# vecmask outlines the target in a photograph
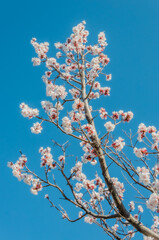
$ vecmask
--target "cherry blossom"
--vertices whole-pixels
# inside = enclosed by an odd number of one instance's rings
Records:
[[[35,195],[37,195],[39,191],[43,190],[42,189],[42,186],[39,180],[37,179],[35,179],[32,181],[33,185],[31,189],[31,193]]]
[[[145,184],[143,185],[148,185],[150,182],[150,173],[148,169],[144,167],[140,168],[141,167],[137,167],[137,171],[139,175],[139,181],[143,183]]]
[[[108,74],[110,75],[106,75],[106,81],[110,81],[112,78],[112,74]]]
[[[42,146],[39,150],[39,151],[41,154],[42,155],[41,160],[41,167],[46,166],[46,165],[50,168],[55,168],[56,166],[55,162],[54,164],[53,161],[54,163],[53,157],[51,153],[51,149],[52,148],[48,147],[44,149]]]
[[[155,211],[159,203],[159,198],[158,194],[154,193],[153,192],[150,196],[149,200],[147,201],[146,202],[147,207],[153,211]]]
[[[37,58],[32,58],[33,66],[39,66],[41,63],[41,59]]]
[[[95,220],[96,219],[90,216],[88,216],[84,218],[84,221],[87,223],[92,224]]]
[[[41,133],[42,129],[42,127],[40,123],[38,122],[36,123],[34,123],[32,128],[31,126],[31,132],[37,134]]]
[[[111,227],[114,232],[116,232],[118,229],[119,225],[117,224],[115,224],[115,225]]]
[[[145,148],[139,148],[141,149],[134,148],[134,154],[139,158],[141,158],[148,155],[147,149]]]
[[[115,127],[115,125],[109,121],[104,124],[104,125],[106,128],[108,132],[110,132],[114,131]]]
[[[135,210],[135,206],[134,201],[130,201],[129,205],[131,210],[134,211]]]
[[[138,205],[138,211],[142,213],[144,212],[142,211],[144,211],[142,206],[140,205]]]
[[[100,108],[99,113],[100,113],[100,117],[103,119],[107,119],[107,114],[108,114],[104,108]]]
[[[69,118],[68,117],[64,117],[62,120],[62,125],[64,129],[65,132],[71,134],[72,132],[71,122]]]
[[[118,179],[119,178],[111,178],[112,181],[115,187],[115,188],[119,195],[120,199],[123,199],[123,194],[125,190],[124,188],[124,184],[119,182]]]
[[[124,139],[123,139],[120,137],[112,143],[112,147],[115,149],[117,150],[115,151],[121,151],[125,145]]]
[[[110,96],[110,88],[108,87],[100,87],[99,90],[100,95]]]
[[[147,127],[142,123],[141,123],[138,128],[138,140],[141,142],[143,138],[144,138],[147,131]]]
[[[61,155],[58,157],[58,160],[63,163],[65,162],[65,156]]]
[[[49,48],[49,44],[48,42],[40,43],[41,44],[37,43],[36,39],[37,40],[36,38],[32,38],[31,43],[32,44],[34,48],[36,53],[37,53],[39,58],[42,59],[46,58],[46,53],[48,52]]]
[[[121,113],[122,119],[123,121],[127,122],[131,121],[133,117],[133,113],[130,111],[127,112],[123,113],[125,112]]]
[[[158,176],[159,174],[159,164],[156,164],[152,170],[154,170],[155,175]]]
[[[34,109],[30,108],[27,104],[23,103],[20,104],[21,111],[21,115],[22,113],[23,117],[28,117],[30,119],[39,115],[39,110],[38,109]]]

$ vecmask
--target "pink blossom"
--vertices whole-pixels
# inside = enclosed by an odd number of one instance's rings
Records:
[[[115,224],[115,225],[111,227],[114,232],[116,232],[118,229],[119,225],[117,224]]]
[[[137,167],[137,171],[139,175],[139,181],[145,185],[146,185],[150,184],[150,173],[148,169],[144,167],[140,168],[141,167]]]
[[[72,108],[77,111],[83,111],[84,109],[84,103],[79,99],[75,99],[74,104],[73,102]]]
[[[132,120],[133,117],[133,113],[130,111],[126,112],[124,114],[124,112],[121,114],[122,118],[123,121],[128,122],[131,120]]]
[[[23,103],[20,104],[21,111],[21,115],[22,113],[23,117],[28,117],[30,119],[39,115],[39,110],[38,109],[34,109],[30,108],[27,104]]]
[[[142,123],[141,123],[138,128],[138,140],[141,142],[143,138],[144,138],[147,131],[147,127]]]
[[[147,208],[151,209],[152,211],[156,211],[157,207],[159,203],[159,198],[158,194],[154,193],[153,192],[150,196],[149,200],[147,201],[146,202]]]
[[[124,139],[123,139],[120,137],[112,143],[112,147],[118,151],[121,151],[125,145]]]
[[[96,81],[93,85],[93,89],[96,90],[100,89],[100,83]]]
[[[159,164],[156,164],[152,170],[154,170],[155,175],[158,176],[159,174]]]
[[[49,195],[47,194],[45,194],[45,198],[48,199],[49,199]]]
[[[38,57],[38,58],[43,59],[47,58],[46,57],[46,53],[48,52],[49,48],[49,44],[48,42],[40,43],[41,44],[37,43],[36,38],[32,38],[31,43],[32,44],[34,48],[36,53],[37,53]]]
[[[52,162],[54,162],[53,157],[51,153],[51,149],[52,148],[48,147],[44,149],[42,146],[39,150],[39,151],[41,154],[42,155],[41,160],[41,167],[43,167],[47,165],[50,169],[54,169],[55,168],[55,164]]]
[[[142,213],[144,212],[142,211],[144,211],[142,206],[140,205],[138,205],[138,211]]]
[[[104,32],[100,32],[98,36],[98,42],[102,47],[107,46],[107,44],[105,34]]]
[[[130,201],[129,205],[131,210],[134,211],[135,210],[135,206],[134,201]]]
[[[110,75],[106,75],[106,81],[110,81],[112,78],[112,74],[108,74]]]
[[[93,126],[90,124],[85,124],[87,125],[83,125],[82,128],[82,129],[86,131],[86,133],[88,136],[89,137],[93,136],[95,134],[95,130]]]
[[[69,134],[72,134],[72,128],[70,119],[68,117],[64,117],[63,119],[62,117],[62,125],[64,129],[65,132]]]
[[[110,96],[110,88],[108,87],[100,87],[99,90],[100,95]]]
[[[42,127],[40,123],[38,122],[37,122],[33,124],[33,127],[31,127],[31,132],[37,134],[41,133],[42,129]]]
[[[124,184],[119,182],[118,179],[119,178],[113,178],[115,177],[111,178],[111,179],[118,194],[121,200],[122,198],[123,200],[123,194],[125,190],[124,188]]]
[[[110,132],[114,131],[115,127],[115,125],[109,121],[104,124],[104,125],[106,128],[108,132]]]
[[[65,162],[65,156],[62,155],[58,157],[58,160],[63,163]]]
[[[84,219],[85,222],[91,224],[95,221],[95,218],[91,216],[86,216]]]
[[[147,149],[145,148],[141,148],[139,149],[135,147],[134,150],[134,154],[139,158],[141,158],[148,155]]]
[[[108,114],[104,108],[100,108],[99,113],[100,113],[100,117],[103,119],[107,119],[107,114]]]
[[[41,64],[41,60],[38,58],[32,58],[33,66],[39,66]]]

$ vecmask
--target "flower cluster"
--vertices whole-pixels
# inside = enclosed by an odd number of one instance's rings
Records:
[[[101,178],[96,174],[96,175],[95,179],[89,180],[87,179],[86,175],[82,173],[82,164],[81,162],[77,162],[75,166],[71,169],[71,175],[73,180],[77,180],[78,181],[75,185],[74,190],[79,193],[76,193],[75,195],[79,202],[87,207],[88,207],[86,203],[86,202],[83,201],[83,194],[81,191],[82,189],[86,189],[86,190],[89,194],[90,198],[89,203],[92,208],[93,209],[97,209],[97,202],[100,202],[104,200],[104,194],[106,190],[104,187],[105,187],[105,184],[103,183]]]
[[[55,47],[65,52],[66,53],[70,51],[73,52],[71,51],[78,52],[76,51],[80,52],[85,49],[85,44],[87,41],[87,37],[89,33],[86,29],[85,31],[85,21],[83,21],[83,22],[74,27],[73,28],[73,34],[71,34],[70,38],[67,39],[66,43],[63,44],[59,42],[55,43]]]
[[[154,149],[158,151],[159,135],[159,131],[157,132],[152,132],[152,138],[154,142],[154,144],[152,144],[152,149]]]
[[[71,121],[74,122],[78,122],[85,119],[84,108],[84,104],[81,100],[77,98],[77,100],[76,98],[72,106],[73,112],[72,110],[69,114],[71,117]]]
[[[123,121],[126,122],[130,122],[131,121],[133,117],[133,113],[130,111],[127,112],[119,111],[121,115]]]
[[[27,159],[25,155],[21,155],[21,156],[15,164],[14,164],[11,162],[8,163],[8,168],[9,166],[12,170],[13,176],[15,176],[19,181],[23,180],[26,184],[31,185],[32,183],[31,192],[35,195],[37,195],[39,191],[43,190],[42,189],[42,185],[39,179],[35,179],[32,174],[26,173],[21,173],[24,172],[23,170],[26,165],[27,161]]]
[[[159,195],[155,193],[152,193],[150,196],[149,200],[147,201],[146,202],[147,208],[151,209],[152,211],[156,211],[157,207],[158,209],[159,203]]]
[[[159,131],[157,132],[156,128],[153,126],[146,127],[145,124],[141,123],[138,128],[138,141],[141,142],[142,142],[144,137],[146,137],[146,133],[147,133],[151,134],[151,138],[152,136],[153,143],[151,143],[151,147],[152,151],[154,149],[158,151],[159,135]],[[150,141],[149,142],[150,144]]]
[[[36,123],[34,123],[32,128],[31,126],[31,132],[37,134],[41,133],[42,129],[42,127],[40,123],[38,122]]]
[[[99,90],[100,95],[110,96],[110,87],[101,87]]]
[[[67,95],[67,93],[65,87],[62,85],[56,85],[54,84],[45,77],[43,77],[43,79],[46,85],[46,95],[51,97],[52,99],[53,100],[61,98],[61,99],[65,99]]]
[[[144,138],[147,131],[147,126],[146,128],[145,124],[141,123],[138,127],[138,140],[141,142],[143,138]]]
[[[159,180],[157,179],[152,183],[153,189],[156,189],[154,190],[159,191]]]
[[[75,111],[84,111],[84,103],[79,99],[75,99],[74,103],[73,103],[72,107],[74,110]]]
[[[107,119],[107,114],[108,114],[104,108],[100,108],[99,112],[100,114],[101,119]]]
[[[108,132],[110,132],[114,131],[115,127],[115,125],[111,122],[109,121],[104,124],[104,125],[106,128]]]
[[[154,170],[155,177],[156,176],[158,176],[159,174],[159,164],[157,163],[152,170]]]
[[[37,40],[36,38],[32,38],[31,43],[32,44],[34,48],[36,53],[37,53],[39,59],[32,58],[33,64],[36,65],[41,65],[39,64],[35,64],[39,62],[37,61],[41,61],[41,59],[45,59],[46,57],[46,53],[48,52],[49,48],[49,44],[48,42],[40,43],[41,44],[37,43],[36,39]]]
[[[151,227],[152,230],[157,233],[159,232],[159,221],[158,216],[154,216],[153,222],[154,221],[153,225]]]
[[[95,134],[95,130],[93,126],[90,124],[86,124],[82,126],[82,129],[85,130],[86,133],[88,137],[90,137],[94,135]]]
[[[41,101],[42,108],[47,112],[51,111],[49,110],[53,108],[53,104],[49,101]]]
[[[134,201],[130,201],[129,206],[130,206],[130,210],[133,211],[135,210],[135,206]]]
[[[69,89],[70,94],[71,94],[74,99],[79,98],[80,94],[80,93],[77,89],[71,88],[73,89]]]
[[[39,150],[39,151],[41,154],[42,155],[41,160],[41,167],[43,167],[47,165],[49,169],[54,169],[56,166],[55,161],[54,163],[53,157],[51,153],[51,149],[52,148],[48,147],[44,149],[42,146]]]
[[[140,168],[141,167],[137,167],[137,171],[139,175],[139,181],[145,185],[146,185],[150,184],[150,173],[148,169],[144,167]]]
[[[98,36],[98,42],[101,46],[102,47],[107,46],[107,44],[105,34],[104,32],[100,32]]]
[[[30,119],[39,115],[39,110],[37,109],[30,108],[27,104],[23,103],[21,103],[20,105],[21,111],[21,115],[22,113],[23,117],[28,117]]]
[[[37,195],[39,191],[43,190],[42,189],[42,185],[40,181],[38,180],[40,179],[33,179],[32,182],[33,185],[31,189],[31,193],[35,195]]]
[[[91,216],[86,216],[84,219],[85,222],[91,224],[95,222],[96,218],[95,218]]]
[[[21,174],[21,170],[24,168],[26,163],[27,163],[27,159],[25,155],[21,155],[21,156],[15,164],[14,164],[11,162],[8,163],[8,168],[9,166],[12,170],[13,175],[18,178],[19,182],[20,181],[23,179],[23,175]]]
[[[92,165],[96,165],[97,164],[97,160],[94,158],[98,156],[96,154],[93,150],[92,152],[85,153],[81,158],[83,163],[85,163],[90,162]]]
[[[115,224],[115,225],[111,227],[114,232],[116,232],[118,229],[119,225],[117,224]]]
[[[135,147],[134,150],[134,154],[139,158],[140,158],[144,157],[148,155],[147,149],[145,148],[141,148],[139,149]]]
[[[68,117],[64,117],[63,119],[62,117],[62,127],[63,127],[65,132],[68,134],[72,134],[72,130],[71,121]]]
[[[118,178],[113,178],[115,177],[111,178],[111,179],[118,194],[121,200],[123,199],[123,194],[125,190],[124,188],[124,184],[118,181]]]
[[[125,145],[124,138],[123,140],[120,136],[119,138],[115,140],[112,144],[112,146],[115,150],[116,148],[116,151],[121,151]]]
[[[73,177],[72,178],[72,179],[76,179],[78,181],[82,181],[86,179],[85,173],[84,175],[82,172],[82,164],[83,166],[82,162],[78,161],[75,166],[71,169],[71,173]]]

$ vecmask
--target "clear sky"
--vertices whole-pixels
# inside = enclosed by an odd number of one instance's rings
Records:
[[[159,106],[158,102],[159,88],[159,0],[71,0],[67,1],[61,0],[57,1],[51,0],[30,0],[24,1],[16,0],[12,1],[10,0],[1,2],[0,13],[0,23],[1,35],[0,39],[1,51],[1,76],[0,99],[1,106],[0,131],[0,144],[1,148],[0,155],[0,238],[6,240],[43,240],[51,239],[58,240],[89,239],[93,240],[106,238],[103,232],[95,227],[82,222],[72,224],[62,220],[61,217],[54,209],[50,208],[44,197],[44,193],[41,193],[37,196],[31,195],[28,187],[22,183],[20,183],[11,175],[11,170],[6,167],[8,161],[16,161],[19,156],[20,148],[29,158],[30,165],[34,170],[41,160],[38,152],[39,146],[46,146],[50,144],[50,139],[56,137],[60,140],[61,136],[55,130],[45,129],[41,135],[34,135],[30,133],[30,127],[32,123],[25,119],[20,115],[19,104],[23,101],[35,107],[40,107],[40,101],[46,99],[45,94],[45,88],[42,82],[41,77],[43,73],[43,68],[36,68],[32,66],[31,59],[35,54],[30,42],[32,37],[36,37],[40,42],[47,41],[51,44],[50,55],[54,56],[55,52],[53,43],[59,41],[64,42],[66,37],[70,35],[73,26],[84,20],[87,22],[86,28],[90,31],[90,36],[88,40],[93,41],[97,38],[97,34],[102,31],[105,31],[108,42],[107,53],[111,60],[108,69],[112,73],[113,77],[110,83],[111,91],[111,97],[104,102],[112,110],[119,110],[121,109],[133,111],[135,117],[130,127],[135,131],[139,123],[143,122],[147,125],[154,125],[159,128]]]

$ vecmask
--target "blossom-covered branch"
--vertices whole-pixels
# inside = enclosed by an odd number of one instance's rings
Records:
[[[93,45],[87,45],[87,38],[89,33],[85,28],[85,20],[73,28],[73,32],[65,43],[54,43],[57,51],[56,58],[48,57],[49,43],[45,42],[39,44],[34,37],[31,42],[38,56],[31,59],[35,67],[45,63],[46,70],[42,78],[46,88],[46,96],[51,98],[50,102],[47,100],[40,102],[44,112],[44,116],[40,115],[38,109],[29,107],[25,102],[20,105],[21,113],[24,117],[38,119],[31,128],[31,132],[35,134],[40,134],[43,130],[44,123],[52,124],[53,128],[72,139],[79,142],[83,152],[80,160],[73,157],[73,162],[68,160],[72,157],[67,154],[67,144],[57,143],[56,138],[54,142],[56,146],[60,147],[61,153],[57,159],[53,157],[50,146],[45,148],[41,147],[39,151],[41,155],[41,165],[45,177],[40,176],[29,169],[26,156],[22,154],[16,163],[11,162],[7,164],[12,170],[14,176],[31,186],[31,192],[36,195],[44,188],[48,188],[48,193],[44,196],[54,208],[61,214],[64,219],[73,222],[83,219],[86,223],[95,224],[102,228],[108,235],[111,239],[132,239],[137,234],[142,233],[145,240],[150,239],[159,239],[158,229],[159,221],[156,213],[159,213],[159,182],[158,178],[159,172],[159,151],[158,147],[159,139],[159,133],[154,126],[146,126],[142,123],[138,126],[137,134],[122,132],[120,136],[115,135],[116,129],[120,130],[120,126],[124,123],[129,123],[133,117],[133,113],[130,111],[116,110],[111,113],[102,104],[102,99],[96,108],[93,100],[110,96],[110,87],[104,84],[112,79],[112,75],[106,72],[105,68],[110,60],[104,52],[107,45],[105,34],[104,32],[99,33],[97,44]],[[154,222],[151,227],[147,227],[142,223],[143,215],[149,214],[149,210],[154,213],[153,218]],[[70,213],[65,208],[65,201],[69,202],[74,211],[78,211],[76,219],[69,217]],[[128,192],[130,187],[137,195],[134,199],[126,200],[124,197],[125,190]],[[51,188],[58,192],[59,204],[55,204],[50,195]],[[57,183],[59,173],[63,179],[63,185],[61,186]],[[86,165],[90,164],[90,173],[95,177],[89,177],[88,167]],[[138,205],[138,199],[143,201]],[[112,172],[112,165],[115,167]],[[100,76],[101,81],[98,80]]]

